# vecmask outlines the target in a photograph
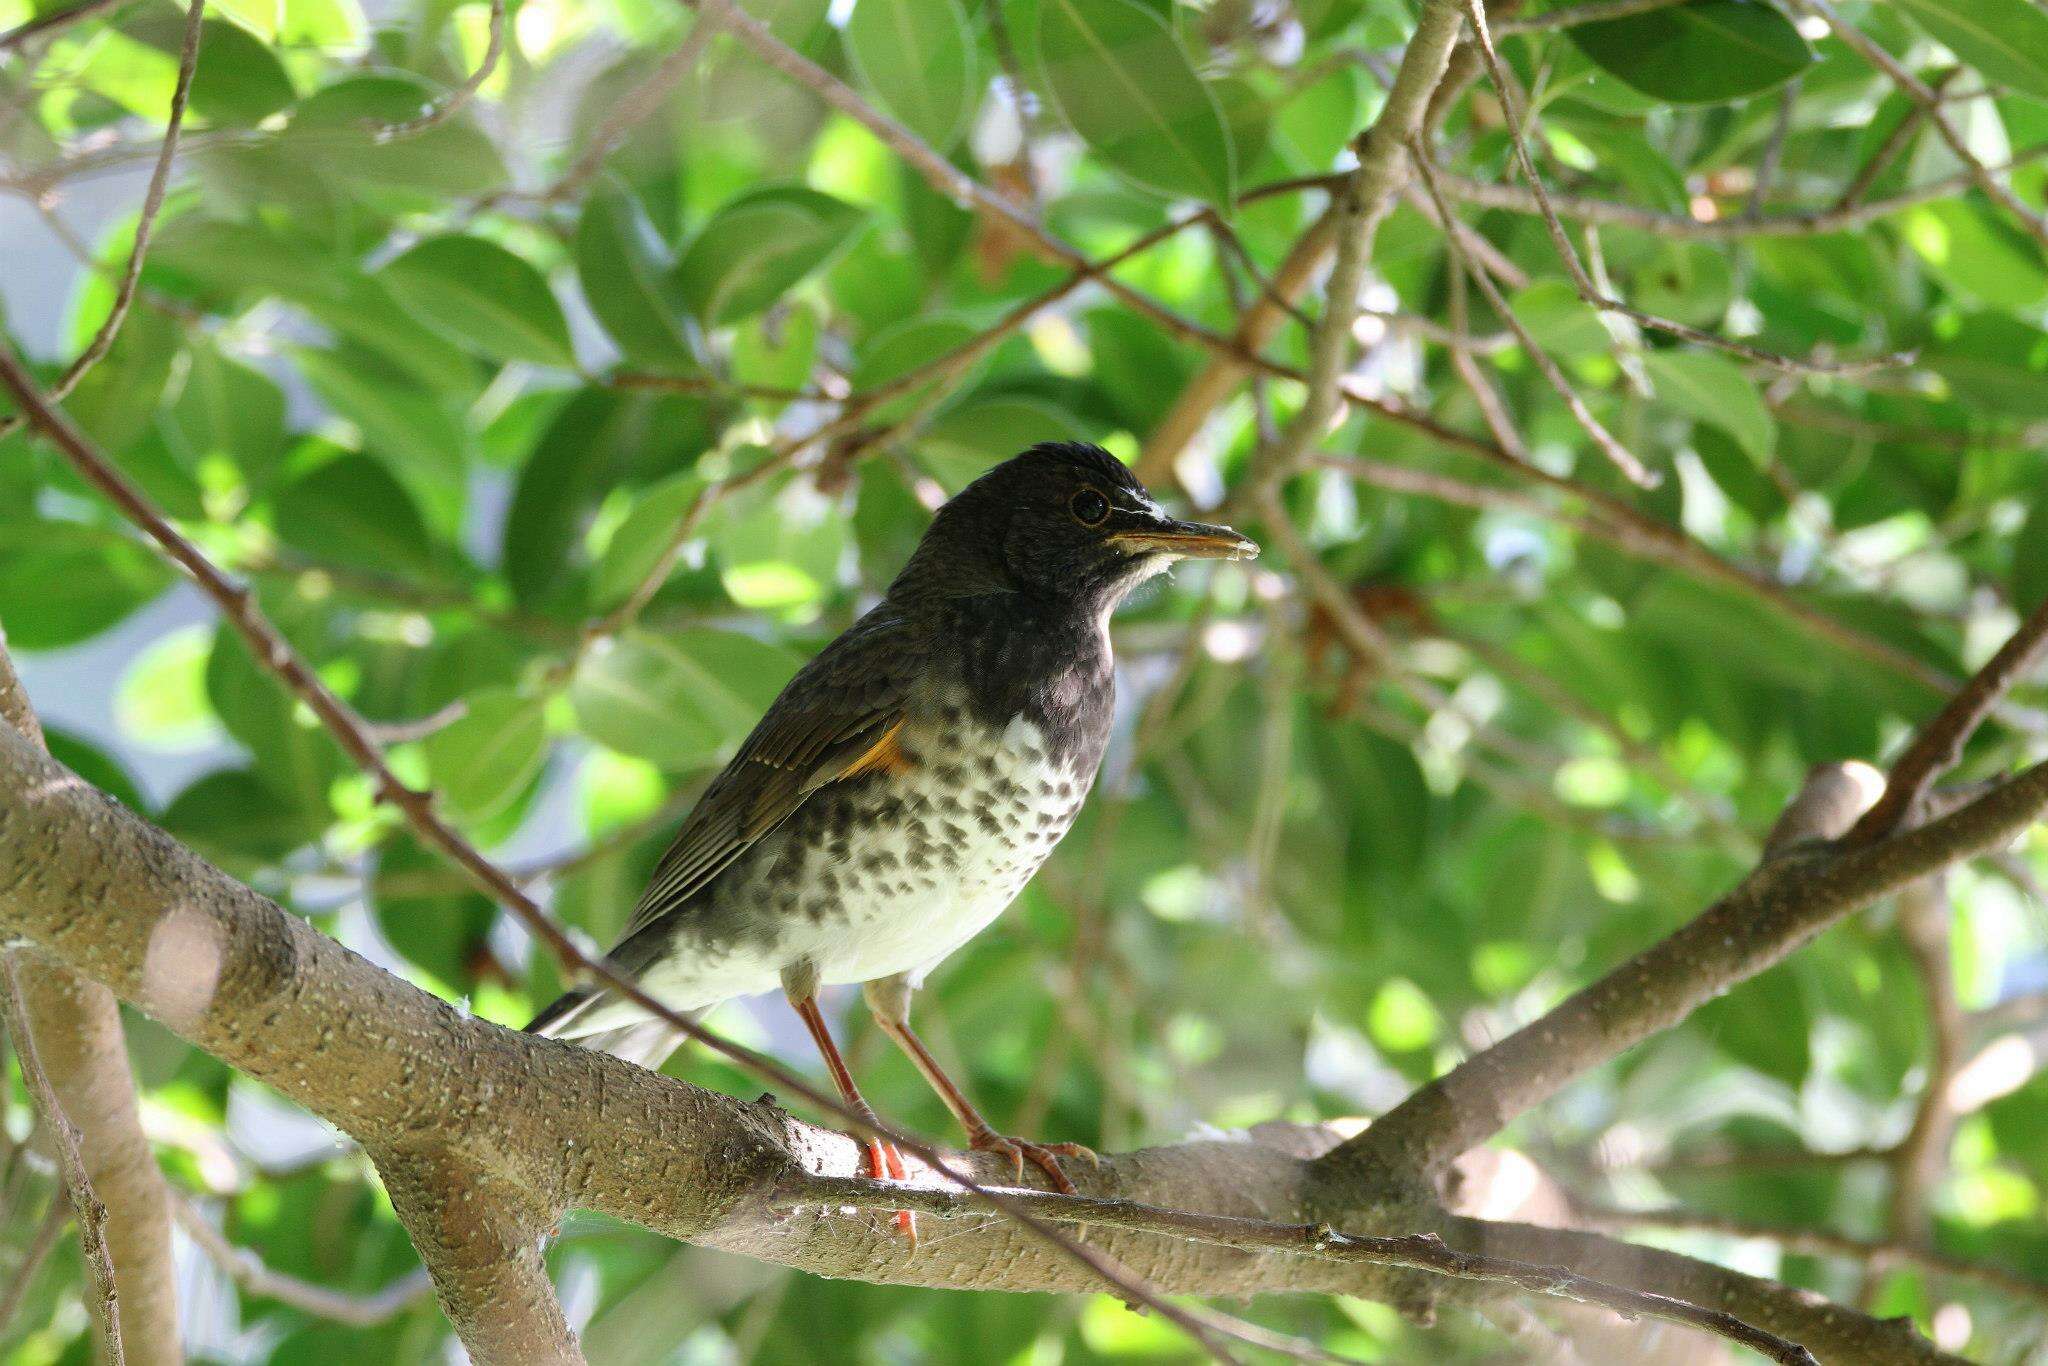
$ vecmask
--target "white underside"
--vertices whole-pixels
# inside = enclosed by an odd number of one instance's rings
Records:
[[[918,838],[904,823],[861,825],[843,860],[822,846],[805,849],[793,884],[814,889],[831,872],[842,885],[826,915],[781,914],[766,918],[773,936],[695,952],[687,942],[640,974],[646,990],[677,1010],[704,1009],[731,998],[775,990],[792,964],[812,964],[825,984],[855,983],[907,973],[914,984],[1008,908],[1071,822],[1089,782],[1050,760],[1036,728],[1018,717],[996,735],[988,727],[956,727],[951,735],[906,736],[906,745],[918,747],[921,760],[895,794],[914,806],[920,797],[930,802],[925,838],[942,843],[947,857],[921,872],[912,861]],[[563,1024],[560,1034],[574,1037],[617,1027],[641,1016],[629,1003],[600,1003]],[[997,742],[994,775],[977,766],[969,789],[983,794],[971,800],[939,770],[988,755],[991,741]],[[762,859],[781,853],[790,837],[787,825],[755,846]],[[997,828],[975,817],[985,811]],[[870,871],[879,853],[883,868]]]

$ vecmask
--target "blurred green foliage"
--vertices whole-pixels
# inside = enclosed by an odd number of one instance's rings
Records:
[[[1960,187],[1856,228],[1721,241],[1605,226],[1581,242],[1621,298],[1784,353],[1918,356],[1858,380],[1789,376],[1607,320],[1576,299],[1536,218],[1492,211],[1474,221],[1526,282],[1512,302],[1616,433],[1666,477],[1653,492],[1623,488],[1483,302],[1454,293],[1438,231],[1404,200],[1379,232],[1358,381],[1467,433],[1484,429],[1438,338],[1469,331],[1540,467],[1619,498],[1921,668],[1917,677],[1811,629],[1774,602],[1630,553],[1535,507],[1468,507],[1380,490],[1328,468],[1290,482],[1287,505],[1322,564],[1394,633],[1421,694],[1350,659],[1284,562],[1183,573],[1118,618],[1128,726],[1079,825],[1014,911],[937,976],[919,1008],[924,1033],[1004,1127],[1116,1149],[1211,1126],[1370,1113],[1672,928],[1732,881],[1809,763],[1881,755],[2048,590],[2048,262],[1984,197]],[[615,933],[678,814],[801,660],[850,621],[899,567],[938,496],[1034,439],[1085,436],[1133,459],[1208,355],[1098,287],[1076,290],[946,379],[891,395],[853,435],[715,498],[844,402],[963,346],[1066,273],[936,191],[864,128],[716,34],[582,183],[563,178],[690,29],[670,0],[511,0],[502,59],[474,102],[413,136],[379,137],[376,123],[415,119],[482,59],[483,3],[216,0],[205,28],[182,161],[132,315],[67,409],[193,538],[252,584],[264,609],[476,841],[539,877],[555,914],[600,943]],[[1341,166],[1414,19],[1404,1],[749,0],[775,33],[1094,258],[1204,203],[1233,231],[1186,230],[1116,269],[1116,279],[1225,334],[1322,207],[1319,192],[1234,196]],[[59,757],[221,864],[429,989],[517,1025],[560,984],[520,934],[413,840],[232,635],[175,606],[172,573],[48,451],[20,435],[0,444],[0,621],[34,678],[98,648],[116,726],[91,738],[53,720]],[[1906,1130],[1930,1047],[1911,962],[1884,910],[1859,919],[1581,1084],[1509,1133],[1587,1193],[1876,1234],[1887,1185],[1868,1163],[1716,1164],[1722,1155],[1884,1147]],[[1693,0],[1678,8],[1501,42],[1541,121],[1547,171],[1576,192],[1704,221],[1829,206],[1908,119],[1870,198],[1952,176],[1959,164],[1879,75],[1762,0]],[[675,1247],[637,1230],[572,1221],[550,1254],[596,1361],[1180,1360],[1184,1342],[1106,1299],[1057,1302],[824,1283]],[[277,1271],[368,1293],[414,1261],[363,1160],[327,1144],[281,1159],[259,1087],[138,1021],[146,1114],[175,1180]],[[0,186],[66,213],[73,188],[150,160],[175,74],[179,10],[134,0],[0,59]],[[1947,72],[1971,146],[2039,209],[2048,141],[2048,20],[2027,0],[1842,6],[1923,77]],[[2048,1039],[2036,1014],[1981,1084],[1933,1203],[1940,1246],[2048,1274]],[[351,1329],[233,1288],[194,1259],[193,1338],[210,1360],[438,1361],[448,1335],[431,1303]],[[2048,919],[2033,894],[2041,842],[1953,879],[1957,990],[1969,1010],[2048,989]],[[1253,1316],[1368,1360],[1487,1360],[1498,1339],[1463,1322],[1423,1339],[1378,1305],[1303,1300],[1255,1305]],[[1989,1361],[2022,1361],[2042,1319],[1991,1293],[1892,1271],[1874,1287],[1879,1313],[1964,1309],[1963,1338]],[[1267,417],[1284,421],[1300,393],[1278,381],[1224,402],[1176,468],[1205,504],[1238,488]],[[76,1251],[63,1249],[10,1325],[9,1363],[83,1360]],[[1323,445],[1496,490],[1534,489],[1411,428],[1358,414]],[[855,1010],[844,1023],[869,1094],[892,1119],[945,1136],[945,1111]],[[1467,177],[1513,179],[1500,108],[1483,87],[1449,107],[1436,155]],[[133,221],[91,240],[63,331],[74,350],[106,315]],[[1684,1247],[1850,1297],[1852,1268],[1697,1234]],[[1971,750],[1970,774],[1998,772],[2028,743],[1994,728]],[[690,1052],[672,1071],[746,1094],[758,1085]],[[161,797],[150,775],[197,752],[209,770]],[[755,1044],[779,1022],[728,1009],[714,1023]],[[1287,325],[1270,353],[1300,365],[1306,332]],[[0,0],[0,28],[42,13],[39,0]]]

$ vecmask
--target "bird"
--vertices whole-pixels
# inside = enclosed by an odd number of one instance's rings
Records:
[[[1180,559],[1249,559],[1259,548],[1231,528],[1173,519],[1120,459],[1095,444],[1047,441],[993,466],[939,508],[909,559],[878,602],[796,673],[688,814],[659,862],[608,960],[664,1005],[689,1018],[729,999],[781,988],[810,1033],[845,1104],[876,1123],[816,1004],[820,986],[858,983],[878,1026],[902,1049],[965,1130],[969,1148],[1007,1155],[1021,1180],[1027,1159],[1064,1193],[1075,1189],[1059,1160],[1093,1155],[1077,1144],[1043,1144],[998,1134],[910,1028],[910,999],[927,975],[1010,906],[1072,823],[1097,774],[1111,731],[1116,679],[1108,618],[1133,590]],[[526,1029],[657,1067],[682,1041],[681,1031],[600,984],[572,989],[539,1012]],[[905,1180],[896,1145],[871,1137],[864,1148],[869,1177]],[[915,1240],[915,1224],[899,1213],[897,1223]]]

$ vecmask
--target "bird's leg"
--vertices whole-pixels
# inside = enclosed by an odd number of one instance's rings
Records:
[[[861,1094],[819,1011],[814,995],[807,992],[800,997],[793,990],[789,994],[790,1003],[806,1026],[818,1047],[837,1090],[852,1109],[870,1123],[880,1127],[877,1114]],[[875,1179],[906,1180],[907,1176],[901,1154],[894,1144],[877,1136],[864,1139],[869,1177]],[[914,1212],[898,1210],[895,1215],[896,1228],[914,1243],[917,1235]]]
[[[1059,1157],[1084,1158],[1099,1166],[1097,1155],[1085,1146],[1072,1143],[1041,1144],[998,1134],[947,1074],[909,1025],[910,982],[904,974],[865,983],[862,992],[879,1026],[899,1045],[966,1131],[970,1150],[1000,1152],[1011,1159],[1020,1180],[1026,1158],[1043,1171],[1056,1190],[1070,1195],[1078,1192],[1062,1168]]]

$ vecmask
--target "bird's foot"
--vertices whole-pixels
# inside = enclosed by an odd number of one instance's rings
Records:
[[[1086,1146],[1068,1142],[1045,1144],[1005,1136],[988,1129],[970,1135],[970,1150],[995,1152],[1007,1156],[1013,1164],[1017,1179],[1021,1181],[1027,1159],[1044,1173],[1056,1191],[1063,1194],[1078,1194],[1076,1188],[1063,1169],[1060,1159],[1084,1159],[1099,1169],[1099,1155]]]
[[[871,1179],[902,1181],[907,1180],[907,1171],[900,1152],[893,1143],[879,1139],[870,1139],[865,1142],[867,1174]],[[894,1212],[894,1222],[897,1232],[908,1240],[913,1250],[919,1239],[914,1211],[899,1210]]]

